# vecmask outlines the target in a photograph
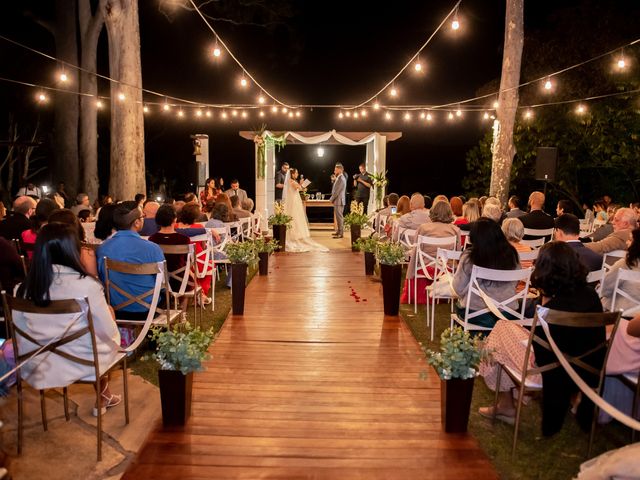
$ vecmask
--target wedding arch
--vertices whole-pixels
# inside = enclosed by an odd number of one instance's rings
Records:
[[[254,142],[255,146],[255,154],[256,182],[255,186],[256,198],[256,211],[261,213],[265,221],[273,213],[275,194],[275,157],[276,149],[285,145],[305,144],[310,145],[318,144],[331,145],[341,144],[354,146],[366,145],[366,170],[374,174],[386,171],[386,146],[388,142],[396,140],[402,136],[402,132],[338,132],[334,130],[326,132],[299,132],[291,131],[276,133],[264,129],[260,132],[243,131],[239,132],[241,137]],[[369,212],[374,209],[377,201],[375,188],[372,192],[369,202]]]

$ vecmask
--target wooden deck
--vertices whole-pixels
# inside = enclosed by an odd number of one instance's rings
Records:
[[[362,256],[345,250],[331,253],[279,254],[272,261],[269,277],[255,277],[248,288],[244,317],[229,316],[213,349],[207,371],[196,375],[194,384],[193,417],[184,431],[155,430],[123,479],[311,478],[316,479],[479,479],[498,478],[492,466],[471,436],[443,434],[440,424],[440,393],[438,377],[425,363],[416,342],[400,317],[383,317],[380,284],[364,276]],[[420,379],[420,372],[428,372],[425,380]]]

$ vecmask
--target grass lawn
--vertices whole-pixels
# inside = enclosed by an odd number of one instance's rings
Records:
[[[572,415],[568,414],[562,431],[549,439],[541,436],[541,415],[537,397],[523,407],[516,457],[512,461],[511,448],[513,436],[513,427],[499,421],[494,424],[477,413],[479,407],[493,404],[494,394],[485,385],[481,377],[475,383],[469,426],[470,433],[477,438],[479,445],[491,459],[502,479],[571,479],[578,473],[580,464],[585,461],[588,445],[588,434],[582,431]],[[400,313],[416,338],[420,343],[434,350],[439,348],[440,333],[449,326],[450,308],[448,304],[436,305],[436,318],[434,342],[430,342],[424,306],[419,306],[415,315],[413,306],[402,305]],[[597,428],[593,452],[593,456],[630,443],[630,430],[616,423]]]
[[[226,280],[224,272],[223,272],[219,281],[216,282],[215,291],[215,309],[211,311],[211,305],[205,307],[202,318],[202,329],[206,330],[213,327],[215,333],[218,333],[229,313],[231,308],[231,290],[227,288],[225,284]],[[157,386],[158,384],[158,366],[157,362],[149,357],[150,350],[147,345],[143,343],[136,355],[135,359],[129,363],[132,373],[141,376],[146,380]],[[191,303],[187,313],[188,321],[193,324],[193,307]],[[257,272],[257,268],[250,268],[248,274],[248,281],[250,281]]]

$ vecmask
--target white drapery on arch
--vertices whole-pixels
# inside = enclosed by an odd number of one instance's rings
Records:
[[[376,132],[370,134],[360,140],[354,140],[342,135],[334,130],[313,136],[304,136],[298,133],[289,131],[282,135],[287,139],[292,138],[301,143],[310,145],[324,143],[333,140],[345,145],[366,145],[366,167],[368,172],[373,173],[385,172],[386,168],[386,148],[387,140],[386,136]],[[265,221],[273,212],[275,194],[275,147],[267,142],[265,146],[266,162],[266,171],[265,178],[256,178],[256,211],[261,212]],[[376,189],[372,188],[368,207],[369,211],[374,211],[376,203]],[[263,136],[275,136],[269,131],[265,131]],[[258,146],[256,145],[255,152],[257,165]]]

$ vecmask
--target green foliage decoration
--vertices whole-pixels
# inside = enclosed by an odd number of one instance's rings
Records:
[[[389,265],[398,265],[404,261],[406,254],[405,248],[399,242],[386,242],[378,241],[376,249],[376,259],[380,264]]]
[[[157,327],[152,330],[151,339],[155,341],[157,347],[153,356],[158,362],[161,369],[179,371],[184,374],[203,370],[202,362],[210,358],[207,351],[214,338],[213,328],[203,332],[199,327],[194,328],[188,323],[167,329]]]
[[[478,374],[478,368],[481,361],[489,357],[489,352],[485,349],[479,336],[472,336],[457,325],[455,327],[446,329],[441,335],[440,352],[435,352],[428,349],[423,349],[430,365],[434,367],[441,378],[447,380],[454,378],[461,379],[475,378]]]

